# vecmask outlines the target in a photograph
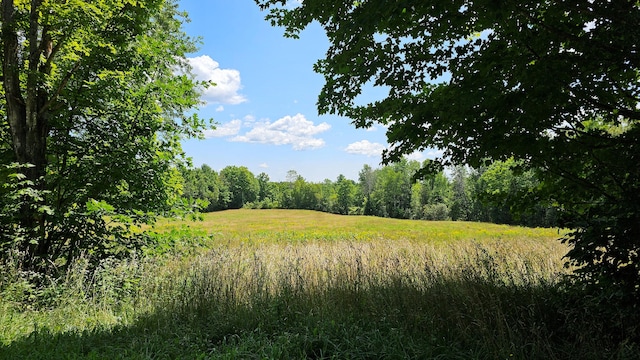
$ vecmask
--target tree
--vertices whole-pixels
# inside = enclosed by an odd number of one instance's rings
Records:
[[[397,218],[409,218],[411,214],[411,208],[412,182],[413,176],[419,165],[416,161],[409,161],[402,159],[401,161],[384,167],[377,172],[375,176],[375,187],[370,199],[373,208],[377,209],[374,215]]]
[[[286,35],[296,37],[311,21],[319,21],[331,43],[326,56],[315,65],[315,70],[325,76],[325,83],[318,100],[319,112],[349,116],[357,127],[367,127],[377,123],[388,124],[387,138],[391,145],[382,156],[386,163],[398,160],[404,155],[430,147],[444,149],[443,156],[432,164],[481,166],[487,160],[505,160],[512,157],[524,167],[541,169],[542,184],[563,210],[564,225],[576,229],[566,240],[574,247],[569,254],[571,262],[579,266],[580,281],[594,289],[609,288],[637,301],[640,296],[640,170],[637,164],[640,153],[640,51],[640,4],[636,1],[594,1],[584,0],[511,2],[481,1],[338,1],[306,0],[296,7],[288,7],[280,0],[255,0],[262,8],[272,10],[267,17],[273,24],[286,27]],[[362,105],[355,100],[369,84],[388,88],[388,97]]]
[[[540,185],[534,169],[521,171],[519,164],[512,159],[507,160],[494,162],[484,169],[477,179],[473,193],[474,198],[487,208],[486,211],[490,217],[489,221],[496,223],[517,224],[529,226],[556,226],[555,211],[549,204],[545,204],[536,194]]]
[[[270,179],[267,173],[261,172],[256,178],[258,181],[259,186],[258,201],[264,201],[270,199],[272,195],[272,190],[270,184]]]
[[[230,194],[230,202],[228,203],[228,207],[234,209],[240,209],[245,203],[257,201],[260,190],[260,185],[258,181],[248,168],[243,166],[239,167],[235,166],[228,166],[220,171],[220,175],[222,182],[228,187]]]
[[[335,185],[330,179],[325,179],[319,186],[318,210],[325,212],[334,212],[336,208],[337,198],[338,200],[337,190]]]
[[[196,200],[197,199],[205,201],[207,204],[203,211],[210,211],[219,210],[226,206],[228,202],[226,198],[225,189],[221,182],[217,173],[210,166],[203,164],[200,168],[190,169],[184,169],[182,173],[184,183],[183,196],[188,199]]]
[[[318,205],[319,192],[320,191],[316,192],[316,188],[313,183],[309,183],[300,175],[298,175],[295,181],[291,184],[292,190],[291,195],[292,199],[291,208],[296,209],[300,209],[315,210]]]
[[[335,184],[336,192],[336,201],[334,209],[336,213],[345,215],[349,214],[350,208],[354,202],[354,198],[356,190],[356,184],[351,180],[347,179],[344,175],[340,174],[337,179]]]
[[[182,17],[172,0],[29,1],[3,0],[0,15],[2,101],[0,107],[2,114],[0,134],[4,143],[10,144],[11,154],[3,153],[3,165],[13,170],[3,183],[11,191],[1,201],[3,210],[0,249],[3,253],[13,248],[24,254],[24,267],[43,269],[52,264],[68,264],[81,252],[91,253],[98,257],[128,250],[132,245],[128,224],[147,221],[151,212],[167,211],[179,200],[180,175],[177,169],[182,157],[179,140],[185,136],[197,136],[206,125],[197,115],[186,114],[199,103],[199,85],[188,73],[185,54],[195,50],[194,43],[181,30]]]
[[[363,167],[359,173],[359,184],[362,189],[363,196],[369,197],[373,191],[376,179],[375,178],[374,171],[369,164],[364,164]]]
[[[416,202],[412,206],[415,208],[416,216],[429,220],[445,220],[450,219],[450,209],[449,205],[452,191],[449,181],[443,171],[433,174],[427,175],[419,182],[415,185],[420,185],[413,195],[416,199],[412,198],[412,202]],[[427,165],[428,161],[423,163],[423,167]]]
[[[468,186],[467,185],[467,169],[463,166],[456,166],[453,170],[450,213],[451,217],[455,220],[470,220],[471,204]]]
[[[292,189],[292,184],[288,182],[275,182],[271,183],[273,198],[274,205],[278,208],[285,208],[283,209],[291,208],[292,200],[292,195],[291,197]]]
[[[375,174],[376,174],[368,164],[365,164],[359,173],[359,185],[363,194],[364,198],[364,207],[363,211],[364,215],[373,215],[378,212],[371,200],[371,195],[374,189],[376,180]]]

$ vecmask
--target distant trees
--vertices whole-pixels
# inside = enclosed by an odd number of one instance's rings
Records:
[[[544,200],[536,196],[540,183],[534,170],[523,170],[516,161],[512,158],[505,161],[495,162],[480,171],[475,178],[473,192],[481,204],[479,209],[482,218],[492,222],[505,223],[517,223],[534,226],[553,226],[558,222],[557,211]]]
[[[183,193],[184,197],[190,199],[198,199],[206,202],[202,210],[209,211],[224,209],[230,201],[230,194],[227,186],[221,181],[217,172],[205,164],[199,168],[183,170],[182,175],[184,180]]]
[[[413,217],[429,220],[445,220],[449,219],[464,220],[451,213],[452,191],[452,184],[442,171],[428,176],[424,179],[414,185],[412,196]]]
[[[548,204],[535,201],[539,184],[533,171],[520,172],[516,170],[516,162],[512,159],[502,162],[496,162],[481,169],[455,167],[448,176],[443,171],[425,176],[419,180],[414,179],[420,168],[428,164],[406,160],[376,169],[364,164],[359,174],[358,183],[340,174],[335,181],[327,179],[320,183],[310,182],[293,170],[289,171],[284,182],[271,182],[267,174],[261,173],[256,177],[245,167],[228,166],[217,173],[208,166],[183,171],[184,193],[186,198],[205,200],[208,204],[203,210],[210,211],[245,207],[254,208],[274,208],[315,210],[339,214],[364,215],[412,219],[482,221],[533,226],[555,226],[557,222],[556,211]],[[524,205],[517,207],[511,206],[514,198],[531,200]]]

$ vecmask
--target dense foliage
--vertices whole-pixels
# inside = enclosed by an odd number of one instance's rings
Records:
[[[445,155],[434,164],[467,164],[479,168],[487,160],[506,160],[513,157],[523,169],[540,169],[541,191],[519,202],[556,201],[562,211],[563,225],[576,230],[564,240],[574,246],[569,255],[573,264],[580,267],[580,281],[599,295],[620,297],[635,305],[640,297],[640,148],[640,51],[640,4],[634,0],[608,1],[588,0],[540,1],[447,1],[385,0],[341,1],[307,0],[294,7],[281,0],[256,0],[262,9],[270,9],[268,20],[286,28],[286,35],[296,37],[311,22],[318,21],[331,41],[326,55],[314,68],[326,78],[318,103],[320,112],[349,116],[357,127],[367,127],[379,122],[388,125],[387,137],[391,147],[383,154],[386,162],[399,160],[403,155],[430,147],[442,148]],[[378,101],[361,105],[358,97],[370,84],[388,89],[388,96]]]
[[[181,161],[180,137],[197,135],[206,124],[195,115],[188,115],[188,111],[199,104],[199,84],[189,75],[185,58],[187,53],[195,50],[194,42],[181,31],[183,18],[173,0],[124,1],[120,0],[78,1],[2,1],[0,24],[2,86],[0,105],[0,147],[2,196],[0,200],[0,257],[18,257],[25,268],[43,270],[65,267],[82,252],[96,259],[125,254],[139,245],[129,230],[131,224],[146,222],[152,214],[168,210],[179,201],[180,176],[177,166]]]

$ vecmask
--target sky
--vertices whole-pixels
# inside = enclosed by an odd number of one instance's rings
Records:
[[[190,21],[182,26],[188,35],[201,38],[200,50],[188,56],[194,75],[200,80],[210,80],[218,84],[202,93],[206,104],[197,110],[200,117],[214,119],[217,129],[205,131],[203,140],[189,139],[182,141],[183,149],[197,167],[206,164],[218,171],[227,166],[245,166],[255,175],[265,172],[272,181],[285,181],[288,171],[293,170],[310,182],[335,181],[340,174],[357,181],[359,172],[365,164],[378,169],[381,165],[381,152],[387,145],[384,127],[376,126],[369,129],[356,129],[350,119],[332,115],[318,115],[316,101],[324,82],[323,77],[313,71],[313,64],[325,55],[330,44],[320,26],[316,22],[301,34],[300,39],[284,38],[284,29],[271,26],[253,0],[179,0],[180,9],[188,13]],[[365,101],[377,100],[385,93],[381,90],[372,89],[361,98]],[[419,161],[436,156],[435,150],[413,154],[409,157]]]

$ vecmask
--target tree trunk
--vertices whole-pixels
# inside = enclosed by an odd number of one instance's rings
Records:
[[[1,34],[3,45],[2,67],[6,106],[15,159],[19,164],[24,165],[20,170],[36,190],[45,190],[44,178],[46,167],[46,142],[48,130],[46,112],[41,112],[47,96],[40,88],[38,69],[42,52],[39,45],[38,7],[41,1],[31,0],[30,28],[27,35],[29,40],[28,59],[29,69],[24,69],[25,62],[24,55],[25,51],[21,52],[18,33],[14,19],[15,12],[13,0],[2,0],[2,25]],[[44,214],[38,211],[40,203],[31,197],[24,197],[24,204],[20,210],[18,223],[27,233],[27,237],[20,246],[27,254],[27,266],[32,267],[38,259],[47,256],[48,244],[45,237],[44,224]],[[26,71],[26,90],[21,88],[20,74]]]

